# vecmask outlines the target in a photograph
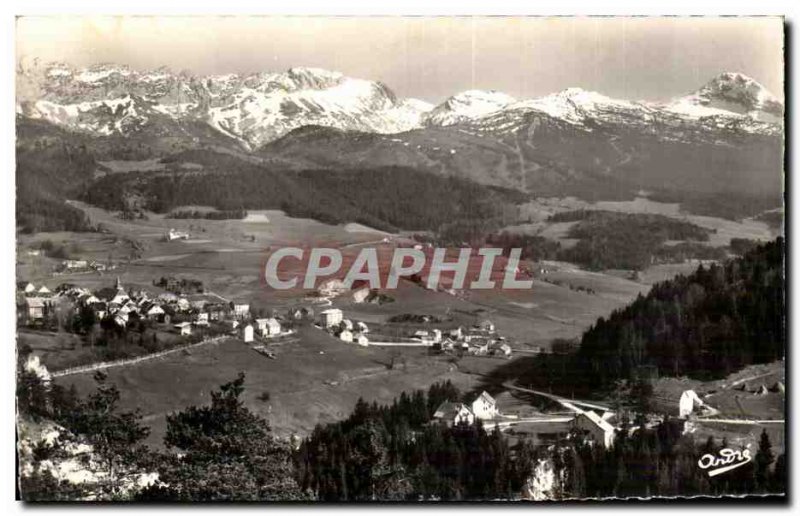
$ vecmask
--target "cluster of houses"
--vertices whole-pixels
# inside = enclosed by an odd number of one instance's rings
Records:
[[[504,416],[498,409],[496,400],[484,390],[470,403],[446,401],[440,404],[433,415],[433,422],[451,426],[463,424],[471,425],[478,420],[487,425],[499,423],[517,422],[516,418],[512,416]],[[544,439],[545,443],[550,444],[556,442],[560,438],[565,438],[572,434],[584,438],[586,442],[596,444],[608,448],[612,447],[617,429],[608,421],[613,414],[609,412],[600,415],[590,410],[577,412],[573,418],[560,425],[547,422],[548,428],[542,435],[551,435],[552,439]]]
[[[341,309],[335,308],[331,308],[320,312],[320,327],[343,341],[357,344],[363,346],[369,346],[369,340],[367,336],[369,329],[365,323],[360,321],[354,321],[345,318]]]
[[[21,324],[34,324],[45,319],[59,302],[68,301],[76,308],[91,311],[97,321],[110,320],[121,329],[126,329],[134,319],[151,321],[171,325],[177,333],[183,336],[191,335],[193,328],[210,326],[212,322],[227,324],[233,329],[250,316],[250,307],[248,303],[213,301],[206,296],[181,296],[167,292],[154,296],[144,290],[126,290],[118,278],[113,288],[104,288],[97,292],[70,284],[61,285],[53,293],[45,286],[37,288],[31,283],[23,282],[18,285],[18,308]]]
[[[444,332],[438,329],[428,330],[420,330],[414,333],[414,337],[425,343],[429,344],[433,350],[445,353],[459,351],[463,353],[481,356],[492,355],[511,357],[512,349],[504,337],[497,334],[494,324],[490,320],[485,320],[480,323],[469,328],[460,327]]]
[[[278,318],[271,317],[269,318],[258,318],[242,327],[242,339],[245,343],[249,343],[253,342],[256,335],[257,335],[263,338],[271,338],[287,334]]]

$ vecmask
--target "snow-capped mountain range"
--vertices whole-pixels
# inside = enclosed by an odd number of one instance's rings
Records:
[[[575,87],[540,98],[519,100],[500,92],[473,90],[454,95],[437,106],[415,99],[400,99],[381,82],[350,78],[336,72],[313,68],[295,68],[279,73],[233,74],[198,77],[185,72],[175,73],[164,68],[141,73],[124,66],[105,64],[82,69],[63,64],[54,64],[18,71],[17,115],[50,122],[68,129],[96,135],[129,135],[159,121],[203,123],[252,150],[277,139],[297,128],[312,125],[379,134],[393,134],[421,128],[454,126],[477,135],[517,130],[531,113],[546,116],[587,131],[606,124],[620,124],[652,130],[667,125],[710,131],[722,130],[758,134],[778,134],[782,132],[783,104],[756,81],[739,73],[722,73],[695,92],[666,103],[640,102],[614,99]]]

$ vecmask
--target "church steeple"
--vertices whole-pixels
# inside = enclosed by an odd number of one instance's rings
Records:
[[[120,279],[119,276],[117,276],[115,286],[118,291],[120,290],[124,290]]]

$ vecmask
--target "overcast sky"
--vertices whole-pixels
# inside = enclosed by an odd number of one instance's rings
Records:
[[[111,61],[139,69],[150,69],[165,65],[176,71],[187,70],[199,74],[285,70],[293,66],[313,66],[337,70],[354,77],[381,80],[401,96],[437,102],[466,89],[496,89],[520,98],[541,96],[570,87],[580,87],[623,99],[664,100],[691,92],[722,71],[739,71],[759,81],[779,98],[783,98],[782,20],[778,18],[485,18],[456,17],[429,18],[234,17],[119,17],[115,18],[25,17],[17,19],[17,60],[64,61],[78,66]]]

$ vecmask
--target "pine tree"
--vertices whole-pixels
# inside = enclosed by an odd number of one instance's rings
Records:
[[[772,446],[768,435],[763,428],[759,442],[759,448],[755,458],[755,475],[756,487],[763,491],[767,491],[769,487],[769,467],[775,459],[771,448]]]

